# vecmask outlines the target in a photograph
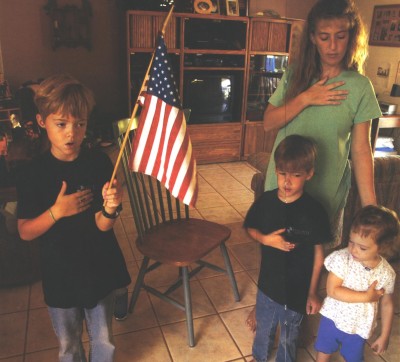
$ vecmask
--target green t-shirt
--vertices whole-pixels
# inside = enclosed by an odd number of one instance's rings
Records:
[[[350,187],[351,179],[350,167],[348,159],[351,142],[351,131],[354,124],[365,122],[381,116],[381,112],[371,83],[368,78],[354,71],[343,71],[340,75],[329,80],[328,83],[339,81],[345,81],[344,85],[335,89],[344,89],[349,91],[347,98],[340,105],[330,106],[310,106],[305,109],[284,127],[280,129],[274,144],[273,151],[282,139],[291,134],[298,134],[312,138],[316,142],[318,151],[315,169],[315,173],[312,179],[306,183],[305,189],[324,206],[331,220],[335,218],[339,210],[343,208]],[[277,107],[284,105],[284,96],[287,89],[288,73],[285,73],[276,90],[269,100],[272,105]],[[265,190],[277,188],[274,161],[271,157],[266,175]]]

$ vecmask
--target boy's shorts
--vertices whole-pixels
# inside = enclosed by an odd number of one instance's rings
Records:
[[[321,317],[317,338],[314,346],[317,351],[327,354],[331,354],[335,352],[340,348],[340,353],[347,362],[360,362],[364,361],[363,355],[364,353],[364,347],[366,340],[357,334],[349,334],[339,330],[335,325],[333,321],[321,315]]]

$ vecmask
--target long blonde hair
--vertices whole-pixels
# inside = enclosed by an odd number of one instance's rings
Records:
[[[361,18],[358,10],[352,0],[319,0],[312,8],[309,13],[304,27],[300,44],[301,51],[298,54],[298,58],[294,60],[294,65],[290,77],[288,90],[285,98],[288,100],[293,98],[311,86],[313,80],[320,78],[322,71],[320,57],[316,47],[311,40],[311,34],[315,33],[317,23],[321,20],[332,19],[347,19],[349,23],[349,40],[346,53],[342,61],[342,67],[346,70],[353,70],[363,74],[364,72],[364,64],[367,57],[367,35],[364,24]]]

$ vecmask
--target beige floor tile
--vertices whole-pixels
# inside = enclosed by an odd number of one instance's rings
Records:
[[[193,318],[197,318],[209,315],[216,314],[216,310],[214,308],[207,295],[204,291],[199,282],[195,281],[191,281],[190,284],[192,304],[192,310]],[[186,319],[185,312],[170,304],[150,294],[149,295],[160,325],[162,325],[182,321]],[[183,305],[184,304],[183,293],[183,288],[181,287],[170,294],[171,297]]]
[[[198,362],[211,361],[216,362],[221,361],[228,361],[242,357],[240,353],[221,320],[216,316],[210,316],[194,320],[195,344],[195,348],[190,348],[187,343],[186,327],[184,322],[169,325],[161,327],[169,348],[174,362]]]
[[[243,220],[243,218],[232,206],[228,205],[229,206],[225,206],[210,208],[199,209],[200,213],[204,219],[222,224],[226,224],[230,223],[239,222]]]
[[[41,281],[37,281],[31,285],[30,304],[30,309],[45,308],[46,306],[44,299],[43,291],[42,287],[42,283]]]
[[[200,174],[198,177],[198,189],[199,195],[198,193],[198,198],[201,198],[203,194],[211,193],[216,191]]]
[[[235,302],[231,286],[228,276],[221,276],[200,280],[200,282],[206,291],[213,304],[218,312],[223,312],[253,305],[255,304],[256,294],[257,289],[256,285],[245,272],[237,272],[235,276],[239,291],[240,297],[241,298],[239,302]]]
[[[27,312],[23,310],[23,312],[4,314],[0,315],[0,358],[4,358],[9,357],[16,356],[23,353],[26,334]]]
[[[256,266],[259,266],[260,262],[260,247],[257,242],[251,241],[251,242],[240,244],[231,245],[230,248],[233,254],[243,266],[246,269],[252,269]]]
[[[128,317],[123,321],[119,321],[113,320],[113,334],[117,335],[140,330],[158,326],[157,321],[153,309],[148,296],[146,292],[142,291],[139,295],[139,297],[136,303],[133,313],[128,313]],[[129,302],[131,297],[131,293],[129,293]]]
[[[23,362],[27,360],[24,360],[24,356],[22,355],[14,357],[13,357],[2,359],[0,360],[3,362]]]
[[[25,360],[25,362],[53,362],[58,360],[58,348],[46,350],[41,351],[27,354]]]
[[[128,262],[136,260],[135,256],[132,250],[132,248],[128,239],[125,234],[125,231],[123,231],[122,230],[121,235],[117,236],[118,241],[119,245],[124,257],[125,261]]]
[[[307,350],[303,348],[299,348],[297,351],[297,355],[296,362],[314,362],[314,360],[311,355]]]
[[[248,307],[226,312],[220,314],[223,321],[243,355],[251,355],[252,351],[252,347],[254,335],[248,328],[245,324],[245,322],[249,313],[252,309],[252,307]]]
[[[241,222],[231,223],[225,225],[231,229],[231,235],[227,242],[227,244],[230,248],[231,245],[244,243],[253,242],[252,238],[249,236],[243,227],[243,221],[239,221]]]
[[[202,259],[202,260],[218,266],[223,269],[226,269],[225,266],[223,257],[219,247]],[[202,279],[211,277],[221,275],[221,273],[210,268],[206,267],[195,276],[199,279]],[[241,265],[231,253],[228,247],[228,253],[232,266],[233,271],[235,272],[243,270],[243,268]],[[196,267],[196,263],[190,266],[192,267]]]
[[[145,283],[153,287],[157,287],[166,286],[171,284],[176,281],[179,277],[179,268],[175,266],[172,266],[164,264],[152,271],[145,276]],[[150,261],[151,264],[154,261]]]
[[[28,284],[23,286],[12,287],[5,289],[0,288],[0,314],[10,313],[15,312],[23,311],[28,309],[28,305],[30,288]]]
[[[196,209],[201,210],[205,208],[216,208],[225,207],[229,205],[228,203],[219,193],[215,192],[212,192],[208,193],[203,193],[199,195],[196,204]]]
[[[257,284],[258,282],[259,272],[260,272],[259,268],[255,269],[251,269],[247,270],[247,272],[251,278],[254,282],[255,283]]]
[[[121,218],[122,220],[128,218],[132,217],[132,211],[129,199],[128,198],[125,200],[123,200],[122,207],[123,205],[123,209],[121,213]],[[126,191],[124,191],[124,195],[125,193],[128,197],[128,192]]]
[[[130,217],[122,220],[123,226],[125,233],[126,239],[129,244],[134,257],[137,260],[142,260],[143,256],[137,248],[136,245],[137,233],[133,218],[134,217]]]
[[[241,204],[247,204],[251,205],[253,201],[254,197],[252,192],[251,192],[243,186],[242,186],[238,189],[225,189],[220,191],[221,195],[232,205]]]
[[[26,347],[27,353],[32,352],[40,351],[45,349],[49,349],[58,347],[58,342],[56,336],[52,327],[50,317],[49,317],[47,308],[41,308],[39,309],[35,309],[30,311],[29,315]]]
[[[159,327],[115,336],[116,353],[115,358],[115,362],[161,362],[165,362],[172,361],[169,354]]]
[[[243,218],[243,220],[244,220],[253,202],[252,199],[251,201],[243,203],[237,204],[233,204],[233,206]]]
[[[230,175],[228,179],[221,182],[221,180],[217,179],[214,181],[209,181],[214,188],[220,193],[225,197],[232,193],[239,191],[242,191],[245,195],[248,193],[252,194],[251,193],[243,184],[233,177],[231,176]]]

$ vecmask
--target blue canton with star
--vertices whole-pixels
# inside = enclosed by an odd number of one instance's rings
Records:
[[[172,70],[163,36],[159,37],[158,45],[156,49],[147,88],[147,92],[157,97],[167,103],[178,108],[181,108],[181,104],[174,75]]]

